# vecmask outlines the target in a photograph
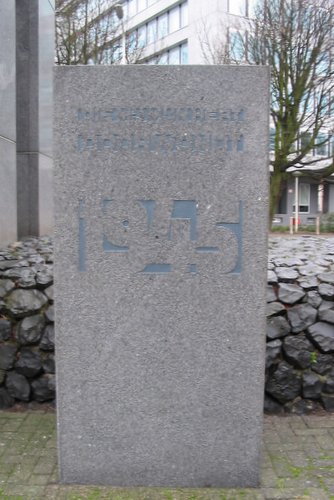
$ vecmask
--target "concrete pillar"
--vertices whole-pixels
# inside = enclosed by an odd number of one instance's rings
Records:
[[[6,0],[0,0],[0,36],[1,40],[0,47],[0,153],[0,243],[5,244],[15,240],[17,236],[16,172],[16,150],[15,89],[16,82],[15,69],[15,2]]]
[[[52,216],[53,211],[51,190],[52,186],[51,172],[52,168],[52,70],[54,59],[54,18],[53,3],[48,0],[16,0],[16,104],[17,156],[17,194],[18,238],[30,235],[39,235],[52,230],[53,223]]]

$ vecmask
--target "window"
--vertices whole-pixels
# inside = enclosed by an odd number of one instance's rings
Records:
[[[274,151],[275,149],[275,144],[276,132],[274,128],[270,128],[270,151]]]
[[[188,45],[189,44],[185,43],[180,46],[181,54],[181,64],[188,64]]]
[[[171,33],[178,30],[180,27],[180,7],[178,6],[169,11],[169,33]]]
[[[168,63],[168,52],[164,52],[166,53],[162,53],[159,57],[158,55],[158,60],[157,64],[162,65],[167,65]]]
[[[146,0],[138,0],[138,12],[140,12],[145,9],[146,9],[147,5],[147,4]]]
[[[299,183],[298,195],[299,197],[299,213],[309,213],[310,205],[310,184],[303,183]],[[293,210],[295,213],[295,205],[293,205]]]
[[[242,16],[246,16],[246,0],[229,0],[229,13],[236,15]]]
[[[123,11],[123,15],[126,20],[128,17],[128,3],[126,2],[122,5]]]
[[[310,184],[300,183],[299,186],[299,212],[306,213],[310,212],[309,211],[310,199]]]
[[[138,36],[136,31],[134,31],[127,36],[126,41],[126,45],[128,53],[129,54],[133,54],[138,46]]]
[[[144,26],[139,27],[137,31],[138,35],[137,36],[138,43],[138,47],[142,48],[146,46],[146,25],[142,25]]]
[[[164,52],[147,60],[146,59],[146,64],[157,64],[162,65],[167,64],[171,65],[188,64],[188,46],[187,42],[182,44]]]
[[[307,132],[305,132],[301,134],[300,139],[300,149],[303,150],[307,148],[311,140],[311,134]]]
[[[188,6],[187,2],[185,2],[181,4],[180,9],[180,26],[183,27],[187,26],[188,24]]]
[[[248,9],[247,16],[251,18],[254,18],[255,16],[257,7],[259,2],[257,1],[259,0],[248,0]],[[234,0],[229,0],[232,1]]]
[[[158,17],[158,27],[157,38],[159,39],[165,37],[168,33],[168,14],[166,13]]]
[[[315,152],[316,155],[324,156],[328,156],[328,151],[329,147],[328,138],[329,137],[324,134],[319,134],[316,141]]]
[[[182,27],[188,25],[188,5],[186,1],[176,7],[160,15],[146,24],[137,28],[137,35],[138,45],[143,48],[148,44],[152,43],[168,35],[168,33],[172,33],[178,30]],[[182,57],[186,61],[187,59],[185,52]]]
[[[245,43],[243,35],[238,31],[230,31],[229,35],[229,39],[230,55],[232,59],[236,61],[240,61],[244,59],[245,55]]]
[[[180,49],[179,47],[175,47],[169,51],[169,64],[171,65],[180,64]]]
[[[157,24],[156,19],[154,19],[148,23],[147,26],[147,44],[153,43],[157,38]]]
[[[137,10],[136,7],[136,0],[128,0],[128,16],[131,17],[135,15]]]

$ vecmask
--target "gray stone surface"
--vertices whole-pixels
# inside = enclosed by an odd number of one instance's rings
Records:
[[[16,238],[16,149],[15,93],[16,91],[15,84],[15,2],[2,0],[0,3],[0,35],[1,39],[0,48],[0,153],[1,164],[0,171],[0,242],[4,243],[8,243]]]
[[[278,295],[279,300],[283,303],[292,305],[298,302],[305,296],[305,292],[298,285],[281,283],[279,288]]]
[[[12,1],[0,0],[0,156],[1,160],[0,177],[0,243],[5,244],[17,239],[17,235],[21,236],[36,235],[51,231],[53,226],[52,179],[52,73],[54,58],[54,0],[20,0]]]
[[[324,353],[330,352],[334,352],[334,325],[321,321],[314,324],[308,328],[308,334],[310,338],[320,350]]]
[[[268,68],[205,66],[132,66],[124,67],[56,67],[55,186],[56,235],[55,240],[56,263],[57,387],[61,480],[66,482],[109,483],[116,485],[237,486],[258,485],[259,459],[262,426],[266,284],[267,220]]]
[[[16,148],[15,143],[10,141],[5,138],[0,137],[0,156],[1,160],[0,177],[0,239],[1,243],[8,243],[16,239],[17,234],[16,229],[17,214],[16,193]]]
[[[270,340],[285,336],[289,334],[291,328],[289,324],[286,319],[282,316],[275,316],[268,319],[267,324],[267,338]]]
[[[19,318],[30,315],[37,312],[47,303],[47,299],[45,295],[41,292],[37,290],[29,290],[15,289],[5,300],[5,304],[6,310],[9,314]]]

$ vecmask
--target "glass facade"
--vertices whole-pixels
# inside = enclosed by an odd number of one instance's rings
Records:
[[[163,38],[168,35],[188,25],[188,5],[186,1],[169,10],[160,14],[146,23],[140,26],[129,35],[130,37],[135,32],[140,47],[143,47]]]
[[[146,60],[146,64],[157,64],[161,65],[166,64],[172,65],[187,64],[188,62],[188,46],[187,41],[181,44],[164,51],[158,55],[156,55]]]
[[[246,33],[242,33],[238,31],[230,30],[229,33],[229,44],[230,56],[232,60],[237,61],[241,61],[245,59],[246,36]]]
[[[158,1],[159,0],[128,0],[122,4],[124,14],[126,18],[130,18],[140,12],[141,12],[152,5]]]

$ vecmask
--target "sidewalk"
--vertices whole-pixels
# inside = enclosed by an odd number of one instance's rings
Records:
[[[190,489],[142,488],[131,489],[91,486],[77,486],[59,485],[57,476],[56,421],[55,413],[29,412],[18,413],[1,411],[0,416],[0,499],[41,499],[96,500],[101,499],[124,500],[189,500],[282,499],[312,499],[317,500],[334,499],[334,415],[291,416],[283,417],[266,416],[264,427],[263,460],[261,475],[261,488],[253,490],[249,489]]]

